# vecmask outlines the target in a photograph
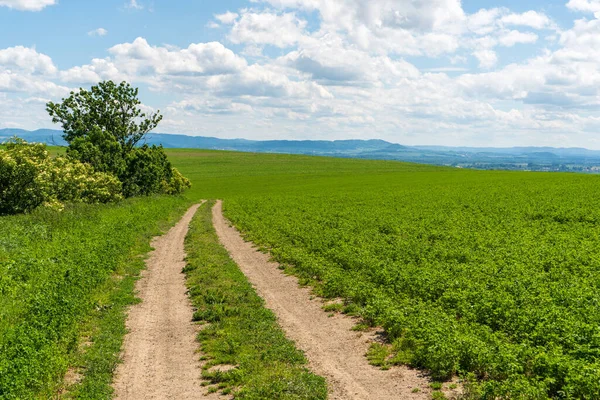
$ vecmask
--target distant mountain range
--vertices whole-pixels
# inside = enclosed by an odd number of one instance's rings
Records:
[[[593,173],[600,173],[600,151],[576,148],[528,147],[494,148],[431,146],[405,146],[381,140],[338,140],[334,141],[310,140],[295,141],[283,140],[258,141],[242,139],[223,139],[207,137],[152,133],[146,136],[146,144],[161,144],[166,148],[193,148],[253,152],[297,154],[353,158],[394,160],[465,168],[548,171],[569,171]],[[28,131],[17,129],[0,129],[0,143],[13,136],[17,136],[29,141],[62,146],[66,144],[62,138],[62,131],[44,129],[33,131]]]

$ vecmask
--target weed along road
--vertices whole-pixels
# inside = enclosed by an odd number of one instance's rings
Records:
[[[155,238],[152,243],[154,249],[147,261],[147,266],[136,286],[142,301],[131,308],[127,322],[128,333],[124,342],[123,363],[118,366],[114,383],[115,399],[207,399],[200,383],[201,372],[199,358],[197,352],[196,331],[191,321],[193,311],[186,293],[185,279],[182,269],[185,265],[184,240],[189,224],[199,205],[195,205],[189,209],[180,221],[167,234]]]
[[[299,287],[297,278],[286,275],[278,268],[278,264],[269,261],[269,256],[256,250],[250,242],[245,242],[236,229],[232,227],[222,214],[222,204],[219,200],[213,208],[213,223],[221,242],[264,300],[267,307],[277,315],[278,321],[286,333],[307,356],[312,371],[327,378],[330,393],[329,398],[343,400],[354,399],[358,400],[377,399],[430,399],[429,381],[416,371],[403,367],[395,367],[385,371],[368,364],[365,354],[374,338],[373,334],[351,331],[356,322],[348,317],[338,315],[330,316],[322,308],[322,301],[312,298],[309,289]]]

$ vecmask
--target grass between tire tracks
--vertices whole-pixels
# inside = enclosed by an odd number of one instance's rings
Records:
[[[200,208],[192,221],[186,240],[187,265],[185,269],[191,299],[196,309],[194,319],[205,323],[198,337],[205,360],[202,375],[210,386],[209,391],[220,391],[224,394],[234,394],[236,399],[308,399],[315,400],[327,398],[327,387],[324,379],[311,373],[306,367],[307,361],[303,355],[285,335],[277,323],[274,314],[265,308],[263,300],[257,295],[251,285],[227,252],[220,244],[212,223],[211,209],[214,202],[207,202]],[[219,365],[236,366],[232,369],[218,369]]]

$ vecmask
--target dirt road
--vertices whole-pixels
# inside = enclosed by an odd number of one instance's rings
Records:
[[[244,241],[235,228],[232,228],[222,214],[222,205],[220,201],[213,207],[213,222],[221,242],[254,286],[269,308],[277,315],[278,321],[286,333],[307,356],[312,371],[327,378],[330,392],[330,399],[383,400],[390,399],[430,399],[429,382],[416,371],[407,368],[399,367],[384,371],[368,364],[365,355],[373,336],[351,330],[355,323],[352,319],[342,315],[329,316],[321,308],[323,304],[319,299],[311,300],[310,289],[300,288],[296,278],[284,275],[275,263],[269,261],[269,256],[259,252],[249,243]]]
[[[142,277],[135,285],[142,302],[130,308],[127,323],[128,333],[125,338],[124,345],[123,362],[117,369],[113,386],[115,390],[116,399],[129,400],[146,399],[203,399],[220,398],[216,396],[205,396],[205,389],[200,386],[201,369],[197,352],[196,331],[191,321],[193,310],[186,293],[185,277],[181,270],[185,266],[184,240],[189,224],[199,205],[192,206],[179,222],[167,234],[155,238],[152,243],[154,250],[147,261],[147,270],[143,271]]]

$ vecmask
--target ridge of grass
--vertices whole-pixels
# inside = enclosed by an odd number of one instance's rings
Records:
[[[327,389],[325,379],[312,373],[306,367],[307,362],[304,356],[284,334],[271,311],[265,308],[263,300],[258,296],[237,265],[221,245],[212,224],[212,201],[202,205],[191,222],[185,245],[187,256],[187,265],[184,270],[187,275],[187,282],[192,303],[196,308],[194,320],[205,323],[198,336],[204,361],[202,376],[211,387],[210,391],[220,391],[224,394],[233,394],[236,399],[305,399],[318,400],[327,398]],[[218,365],[235,366],[235,368],[219,369]]]

